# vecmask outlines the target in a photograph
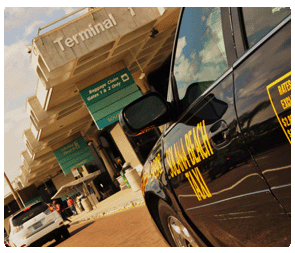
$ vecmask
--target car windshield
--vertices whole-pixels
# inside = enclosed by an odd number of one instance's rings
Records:
[[[19,226],[23,224],[27,221],[41,213],[48,209],[48,205],[43,202],[40,202],[36,204],[29,207],[25,209],[21,212],[12,218],[12,224],[15,226]]]

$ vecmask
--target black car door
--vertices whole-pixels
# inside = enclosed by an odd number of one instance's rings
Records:
[[[236,106],[240,125],[252,154],[270,188],[274,195],[289,214],[291,214],[291,25],[290,8],[245,8],[233,9],[234,14],[235,22],[240,24],[236,29],[243,28],[241,32],[244,36],[239,45],[247,50],[244,55],[234,66]],[[235,30],[236,34],[239,32]]]
[[[179,110],[179,116],[177,122],[167,127],[163,141],[164,165],[169,181],[180,204],[182,209],[199,230],[215,245],[237,246],[242,245],[250,246],[281,245],[289,242],[289,238],[283,233],[278,235],[278,230],[280,223],[285,224],[285,217],[277,215],[282,209],[272,194],[261,172],[252,158],[237,121],[234,99],[234,78],[232,64],[233,41],[230,33],[229,8],[185,8],[182,15],[172,62],[173,63],[171,85],[168,95]]]

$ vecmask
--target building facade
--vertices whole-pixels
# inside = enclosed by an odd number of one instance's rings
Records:
[[[31,60],[38,77],[38,83],[35,95],[27,99],[26,109],[32,123],[31,128],[24,131],[24,138],[27,148],[21,154],[23,164],[20,168],[21,174],[18,180],[23,187],[34,185],[39,189],[44,201],[48,201],[62,185],[76,179],[71,170],[78,169],[81,177],[100,169],[101,174],[92,181],[91,186],[99,201],[119,190],[117,179],[124,163],[128,162],[139,171],[154,144],[161,134],[162,129],[156,129],[140,136],[132,137],[125,135],[118,122],[120,111],[129,103],[151,90],[156,91],[165,96],[170,59],[180,8],[152,7],[98,7],[96,8],[87,8],[87,13],[76,18],[45,33],[42,33],[45,28],[49,28],[57,21],[40,28],[37,36],[32,41]],[[54,185],[51,191],[46,185]],[[73,14],[84,9],[83,7]]]

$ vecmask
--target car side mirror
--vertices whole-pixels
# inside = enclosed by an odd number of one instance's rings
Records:
[[[139,98],[128,105],[121,111],[119,119],[120,124],[125,133],[132,136],[141,134],[146,132],[154,128],[162,125],[170,121],[170,108],[168,104],[161,95],[155,92],[151,92]]]

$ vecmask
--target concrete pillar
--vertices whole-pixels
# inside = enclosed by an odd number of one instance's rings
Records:
[[[93,181],[92,180],[89,184],[92,188],[94,190],[95,194],[99,201],[101,201],[102,196],[100,194],[95,185]]]
[[[97,134],[89,136],[88,137],[89,139],[93,141],[96,146],[101,157],[110,176],[113,182],[116,178],[115,171],[116,171],[111,159],[110,158],[107,153],[104,149],[101,143]]]
[[[119,123],[116,124],[116,125],[110,132],[116,144],[120,151],[126,162],[130,162],[132,167],[135,167],[141,164],[133,148],[125,134],[121,127]]]
[[[140,88],[141,90],[144,94],[148,92],[149,90],[150,92],[150,86],[147,80],[147,78],[145,74],[146,73],[141,73],[141,75],[140,76],[134,75],[136,76],[133,76],[136,83]]]
[[[113,182],[115,179],[115,170],[114,166],[111,161],[111,160],[102,145],[99,145],[98,147],[98,151],[103,161],[110,176]]]

